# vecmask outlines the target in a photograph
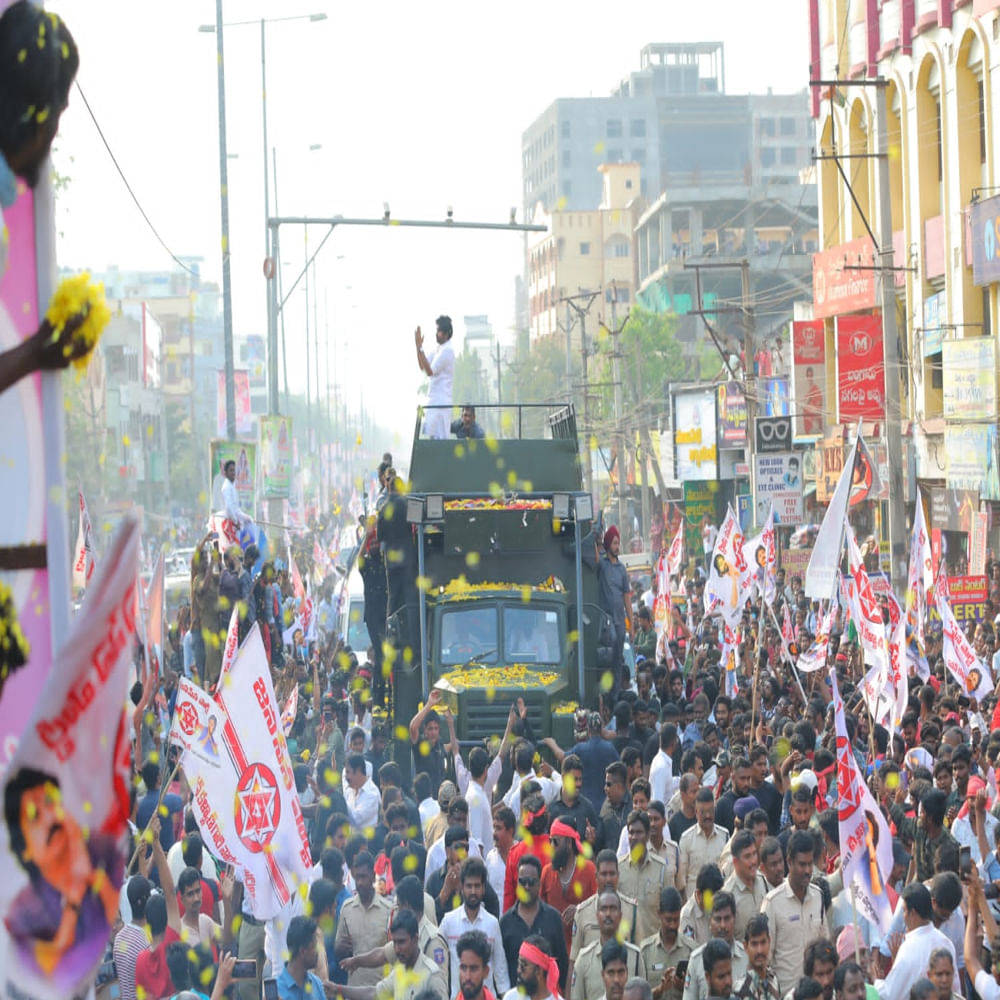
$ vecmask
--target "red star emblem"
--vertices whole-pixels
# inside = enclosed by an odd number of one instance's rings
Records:
[[[242,774],[237,787],[235,824],[237,833],[244,845],[252,852],[261,853],[271,841],[276,831],[280,817],[280,799],[277,782],[271,770],[262,764],[256,763],[249,766]]]
[[[192,702],[186,701],[178,707],[177,711],[181,730],[188,736],[192,736],[199,724],[199,714],[196,708]]]

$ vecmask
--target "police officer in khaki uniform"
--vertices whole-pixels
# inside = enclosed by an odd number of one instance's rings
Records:
[[[571,966],[575,962],[583,948],[600,938],[600,928],[597,911],[597,903],[600,893],[607,888],[618,892],[620,875],[618,858],[612,849],[604,849],[598,853],[596,860],[596,874],[597,892],[576,906],[573,924],[570,957]],[[619,893],[623,910],[623,921],[630,929],[623,935],[625,940],[635,943],[635,928],[637,916],[637,908],[635,900]]]
[[[748,830],[739,830],[734,836],[732,842],[732,853],[733,871],[722,887],[733,894],[736,904],[736,918],[734,934],[737,940],[742,940],[747,924],[760,910],[761,903],[769,890],[762,875],[758,872],[758,850],[754,834]]]
[[[661,890],[669,884],[666,865],[660,857],[648,850],[647,844],[649,835],[650,821],[648,813],[634,808],[626,819],[630,852],[620,866],[619,889],[636,900],[637,907],[635,940],[640,941],[658,932],[659,925],[658,911]]]
[[[605,889],[598,894],[599,939],[581,949],[575,962],[571,979],[570,1000],[599,1000],[605,993],[602,971],[601,949],[607,942],[617,940],[622,920],[621,900],[615,890]],[[638,948],[629,942],[621,942],[628,955],[626,964],[629,977],[637,976],[645,979],[645,967]]]
[[[391,907],[390,901],[375,892],[374,881],[373,859],[367,851],[361,851],[355,857],[350,870],[356,886],[356,895],[344,903],[342,907],[335,940],[335,952],[339,961],[354,955],[361,955],[387,944]],[[349,974],[348,986],[376,986],[381,978],[381,969],[359,967]]]
[[[659,931],[643,940],[638,947],[646,969],[646,977],[651,986],[654,1000],[681,1000],[684,978],[683,974],[678,975],[678,965],[689,962],[692,946],[691,941],[679,934],[681,899],[679,892],[671,886],[661,890],[658,911],[660,926]]]
[[[734,940],[735,902],[731,893],[719,890],[713,897],[710,931],[711,937],[725,941],[731,950],[732,976],[733,982],[741,981],[749,969],[749,960],[743,944]],[[692,952],[684,985],[683,1000],[708,1000],[710,993],[702,957],[705,949],[704,944]]]

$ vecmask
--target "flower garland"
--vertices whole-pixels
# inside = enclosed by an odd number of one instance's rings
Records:
[[[513,499],[507,500],[496,498],[466,498],[445,501],[445,510],[550,510],[553,502],[549,499]]]
[[[561,678],[561,674],[553,671],[537,671],[531,666],[524,663],[501,667],[487,667],[477,666],[462,670],[455,670],[445,674],[440,678],[457,689],[536,688],[545,687]]]
[[[438,593],[447,597],[465,596],[476,592],[499,591],[542,592],[551,593],[561,592],[563,588],[561,583],[553,575],[538,584],[533,585],[509,582],[493,582],[469,583],[467,578],[463,575],[451,580],[447,585],[438,588]]]
[[[62,280],[53,296],[45,316],[53,331],[53,341],[58,340],[68,323],[81,316],[82,320],[72,335],[71,342],[63,346],[64,355],[68,357],[82,346],[85,352],[73,359],[73,365],[79,369],[85,368],[103,330],[111,319],[111,313],[106,303],[103,284],[90,282],[89,272],[82,273]]]

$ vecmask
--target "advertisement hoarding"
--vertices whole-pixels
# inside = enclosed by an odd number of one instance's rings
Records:
[[[946,420],[986,420],[994,418],[997,410],[995,344],[992,337],[977,337],[946,341],[942,344],[943,414]]]
[[[675,475],[680,481],[716,479],[718,474],[716,431],[716,398],[714,386],[700,389],[679,391],[674,394],[674,438],[676,457]]]
[[[241,510],[253,515],[254,511],[257,465],[257,445],[251,442],[212,440],[209,445],[211,496],[213,512],[223,509],[222,493],[221,491],[224,478],[223,469],[226,462],[232,459],[236,464],[236,475],[235,484]]]
[[[971,206],[971,228],[973,279],[977,286],[987,285],[1000,281],[1000,196],[995,196],[977,202]]]
[[[800,523],[803,517],[803,481],[800,455],[790,452],[785,453],[756,455],[756,478],[755,482],[757,523],[762,523],[766,517],[768,504],[773,504],[776,523],[793,524]]]
[[[292,466],[292,417],[271,415],[259,417],[260,433],[260,450],[261,480],[262,496],[267,499],[287,499],[290,494],[290,485]]]
[[[877,302],[877,273],[873,240],[869,237],[864,237],[813,255],[813,312],[816,320],[876,307]]]
[[[743,390],[739,383],[731,381],[718,385],[717,390],[718,445],[721,448],[741,448],[745,446],[747,438],[747,408]]]
[[[794,404],[794,431],[796,438],[816,438],[823,434],[826,407],[825,346],[825,332],[823,320],[792,322],[793,383],[792,392]]]
[[[880,314],[864,315],[838,316],[836,323],[837,353],[838,423],[852,423],[860,419],[882,422],[885,418],[885,373],[882,322]]]

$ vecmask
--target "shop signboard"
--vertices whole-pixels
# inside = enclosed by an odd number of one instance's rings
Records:
[[[815,439],[823,434],[826,408],[825,343],[825,332],[823,320],[792,322],[793,379],[792,392],[794,404],[796,438]]]
[[[768,505],[772,503],[776,522],[787,525],[801,523],[803,516],[803,481],[800,455],[793,452],[772,454],[759,454],[755,456],[756,466],[755,488],[756,492],[756,523],[762,523],[766,517]]]
[[[973,279],[977,286],[989,285],[1000,281],[1000,196],[996,196],[974,203],[971,207],[971,228]]]
[[[882,323],[880,314],[837,316],[837,339],[838,423],[853,423],[860,419],[882,422],[885,418],[885,372]]]
[[[988,420],[995,417],[997,407],[995,345],[993,337],[976,337],[944,341],[942,345],[943,413],[946,420]]]
[[[739,383],[732,381],[720,384],[717,388],[718,440],[719,448],[741,448],[745,446],[747,438],[747,409],[745,396]]]
[[[680,481],[717,479],[718,473],[718,457],[716,435],[716,398],[714,386],[699,389],[679,391],[674,394],[674,438],[676,457],[676,476]]]
[[[869,237],[863,237],[813,255],[813,312],[816,320],[873,308],[877,305],[877,273],[873,240]]]

